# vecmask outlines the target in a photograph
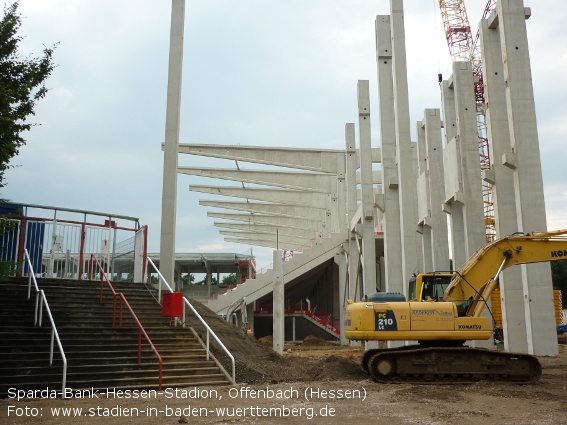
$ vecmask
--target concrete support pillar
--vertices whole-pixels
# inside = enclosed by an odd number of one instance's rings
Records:
[[[335,261],[338,266],[338,282],[337,301],[339,322],[340,336],[340,341],[341,345],[348,345],[348,341],[344,335],[344,317],[346,306],[346,299],[345,294],[348,275],[347,263],[345,255],[342,253],[340,253],[335,256]]]
[[[295,342],[296,340],[296,318],[294,315],[292,318],[292,341]]]
[[[254,331],[254,319],[255,301],[251,303],[246,305],[247,321],[248,319],[248,326],[252,332],[253,335]]]
[[[375,214],[374,211],[374,194],[372,173],[370,111],[369,82],[366,80],[358,80],[358,104],[360,148],[359,149],[360,156],[361,180],[361,190],[362,202],[361,201],[362,217],[363,291],[361,295],[370,294],[376,292],[376,269],[375,265],[376,261],[375,246],[374,223]]]
[[[453,269],[458,270],[468,259],[466,255],[464,224],[462,198],[454,195],[458,192],[459,178],[457,175],[451,175],[452,182],[456,184],[453,190],[451,185],[445,184],[446,195],[444,199],[448,200],[444,207],[445,213],[449,214],[450,219],[451,241],[451,249],[450,256],[453,262]],[[457,137],[457,123],[454,92],[453,87],[446,79],[441,84],[441,90],[443,110],[443,118],[445,134],[445,145],[444,152],[450,150],[455,147],[456,141],[451,149],[448,144]],[[458,161],[457,156],[453,157],[454,163],[454,167],[458,168]],[[445,164],[445,169],[449,168],[449,164]]]
[[[349,224],[354,217],[357,211],[357,185],[356,180],[357,158],[357,153],[355,143],[355,126],[351,123],[346,123],[345,128],[346,158],[346,175],[347,197],[347,209]],[[356,288],[358,280],[359,258],[356,236],[354,233],[349,231],[348,248],[348,270],[349,274],[348,281],[348,299],[352,299],[358,301],[355,296],[357,293]],[[361,299],[361,294],[358,294],[358,298]]]
[[[284,278],[282,256],[282,250],[274,250],[273,253],[273,350],[282,356],[285,342],[285,309],[284,286]]]
[[[211,287],[212,275],[212,271],[208,271],[206,275],[207,295],[209,298],[211,295]]]
[[[498,26],[502,48],[511,149],[510,161],[506,161],[508,166],[514,170],[514,180],[518,226],[518,231],[546,231],[547,227],[537,125],[525,18],[526,14],[522,0],[499,0],[496,9]],[[554,317],[551,271],[548,263],[530,265],[522,265],[523,270],[524,308],[526,319],[528,350],[530,354],[556,356],[558,351]]]
[[[343,153],[337,156],[337,207],[338,221],[339,231],[348,228],[347,205],[346,171],[346,153]]]
[[[427,169],[427,195],[429,199],[429,216],[431,220],[430,228],[431,238],[431,256],[433,271],[442,270],[449,270],[449,260],[448,233],[446,221],[446,217],[443,211],[443,206],[445,194],[444,182],[443,153],[441,138],[441,122],[439,109],[426,109],[424,113],[424,118],[422,122],[424,126],[426,163]]]
[[[422,242],[423,235],[419,231],[419,226],[417,226],[417,192],[416,197],[414,201],[414,217],[416,218],[415,235],[414,239],[415,243],[416,263],[416,267],[414,270],[414,272],[418,273],[424,270],[423,257],[423,240]],[[413,173],[414,181],[414,186],[418,179],[418,155],[417,142],[411,142],[412,162]],[[408,283],[405,281],[405,287],[408,288]]]
[[[463,215],[464,219],[466,259],[470,258],[477,250],[486,244],[481,172],[479,158],[479,150],[476,111],[476,101],[474,95],[474,83],[471,62],[453,62],[453,75],[456,111],[457,117],[457,145],[461,170],[461,190],[464,201]]]
[[[396,159],[396,147],[392,60],[392,52],[390,16],[376,16],[375,26],[376,36],[376,47],[379,105],[380,144],[381,150],[381,166],[383,195],[384,229],[384,241],[385,275],[386,291],[404,293],[406,285],[403,279],[402,268],[402,251],[401,238],[399,186],[398,171]]]
[[[458,203],[462,204],[464,231],[464,246],[466,259],[470,258],[477,250],[486,244],[482,190],[476,115],[476,101],[474,95],[474,84],[472,70],[472,64],[468,62],[454,62],[452,79],[454,91],[456,118],[456,136],[450,140],[445,148],[444,153],[446,196],[451,204],[450,209],[452,215],[457,214],[452,207]],[[493,349],[493,340],[474,341],[473,346]],[[487,306],[481,314],[490,321],[492,319],[489,312],[490,302],[488,299]],[[463,264],[454,264],[456,269],[460,268]],[[451,224],[455,224],[454,216]]]
[[[518,231],[518,227],[514,181],[514,172],[503,164],[502,158],[511,154],[509,126],[507,113],[504,74],[500,37],[497,29],[489,29],[487,20],[482,20],[479,24],[485,99],[486,99],[486,117],[488,138],[490,142],[490,155],[492,159],[491,170],[485,173],[485,178],[492,184],[496,233],[497,238],[512,234]],[[523,307],[524,303],[523,288],[521,284],[523,271],[521,267],[511,267],[503,272],[499,281],[502,310],[502,320],[504,332],[504,346],[506,351],[522,353],[528,353],[525,313]]]
[[[162,214],[160,248],[160,271],[168,283],[173,284],[174,276],[175,246],[176,212],[179,134],[180,118],[183,46],[185,7],[185,0],[172,0],[168,82],[164,158],[162,201]]]
[[[391,19],[392,58],[394,106],[395,113],[394,117],[396,141],[400,206],[401,218],[400,222],[402,254],[402,280],[405,288],[413,272],[417,269],[418,263],[416,248],[416,226],[417,222],[415,177],[414,179],[411,143],[408,88],[403,4],[403,0],[390,0]]]

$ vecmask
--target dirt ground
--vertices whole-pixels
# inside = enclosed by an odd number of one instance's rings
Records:
[[[470,384],[443,385],[377,384],[359,368],[361,349],[320,343],[316,345],[286,345],[283,358],[264,345],[225,322],[200,305],[199,310],[236,358],[237,386],[207,387],[181,389],[164,389],[162,393],[120,393],[110,390],[105,394],[75,394],[72,399],[0,399],[0,424],[145,424],[209,423],[214,424],[257,423],[299,423],[330,424],[350,422],[360,424],[484,424],[567,424],[567,351],[554,358],[540,358],[544,374],[538,382],[526,385],[486,381]],[[217,356],[224,364],[227,360],[217,351]],[[197,332],[202,333],[203,329],[195,325]]]

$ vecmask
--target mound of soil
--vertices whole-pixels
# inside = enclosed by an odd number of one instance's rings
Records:
[[[310,382],[315,380],[330,381],[352,379],[354,375],[366,380],[367,376],[359,367],[358,360],[341,358],[333,355],[323,359],[313,359],[294,357],[283,357],[271,350],[272,344],[264,345],[253,337],[245,334],[235,326],[227,322],[203,304],[195,300],[190,300],[192,304],[230,352],[235,357],[236,379],[238,383],[257,384],[287,382]],[[218,344],[211,339],[214,355],[223,365],[227,371],[231,370],[230,360],[223,350],[219,349]],[[187,324],[195,329],[202,339],[206,339],[206,329],[197,319],[188,314]],[[326,346],[327,341],[323,340]]]
[[[303,339],[302,345],[307,346],[324,346],[328,345],[328,341],[323,338],[314,336],[310,335]]]

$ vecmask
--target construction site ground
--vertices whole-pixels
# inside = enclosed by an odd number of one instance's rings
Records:
[[[314,338],[302,345],[298,342],[286,344],[283,357],[273,352],[270,347],[225,322],[205,307],[196,303],[198,309],[236,358],[237,386],[187,388],[183,390],[167,390],[150,398],[117,397],[111,390],[109,395],[84,393],[85,398],[49,399],[0,399],[0,423],[5,424],[142,424],[166,424],[189,423],[199,424],[276,423],[303,423],[326,424],[343,423],[370,424],[500,424],[567,424],[567,351],[556,357],[540,357],[544,374],[538,382],[530,384],[482,381],[471,384],[378,384],[360,369],[359,360],[363,350],[359,348],[341,346]],[[216,349],[216,356],[228,367],[227,359]],[[199,334],[205,331],[190,319]],[[63,416],[63,408],[83,409],[67,411],[67,416]],[[28,416],[16,416],[27,408]]]

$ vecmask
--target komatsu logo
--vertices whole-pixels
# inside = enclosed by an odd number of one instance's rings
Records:
[[[557,251],[551,251],[551,257],[567,257],[567,250],[559,250]]]
[[[459,325],[459,329],[462,330],[479,330],[481,329],[481,325],[475,324],[471,325]]]

